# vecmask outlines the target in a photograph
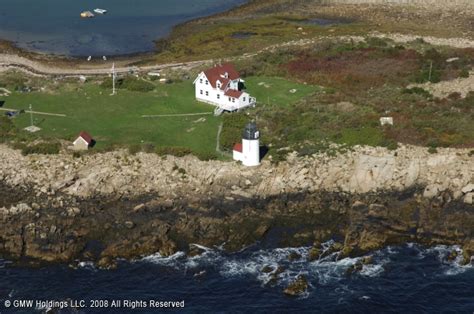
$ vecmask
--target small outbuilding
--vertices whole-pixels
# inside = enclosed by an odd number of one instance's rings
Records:
[[[78,150],[87,150],[95,145],[95,141],[90,134],[84,131],[81,131],[78,136],[76,140],[73,143],[73,149]]]

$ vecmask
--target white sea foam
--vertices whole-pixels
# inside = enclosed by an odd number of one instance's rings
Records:
[[[179,265],[178,261],[179,259],[183,259],[187,256],[184,252],[180,251],[170,256],[166,257],[165,257],[158,253],[144,257],[140,261],[148,262],[159,265],[164,266],[177,268],[178,269],[180,265]]]
[[[82,261],[77,264],[78,268],[88,269],[92,270],[96,270],[96,268],[94,262],[90,261]]]
[[[435,254],[438,260],[442,265],[442,274],[447,276],[451,276],[456,275],[463,273],[468,270],[473,268],[472,263],[467,265],[462,265],[463,257],[463,250],[457,245],[450,246],[444,245],[439,245],[432,247],[425,250],[427,254]],[[454,260],[448,260],[448,256],[454,251],[456,251],[457,255]]]

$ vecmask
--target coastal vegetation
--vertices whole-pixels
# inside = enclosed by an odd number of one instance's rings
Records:
[[[30,124],[29,114],[20,114],[13,119],[2,118],[1,140],[13,140],[25,143],[32,142],[39,138],[49,141],[54,138],[72,142],[80,131],[85,130],[94,136],[97,144],[93,151],[102,151],[128,146],[131,153],[143,152],[155,152],[161,155],[169,154],[179,156],[194,154],[205,161],[219,157],[215,153],[218,126],[228,115],[216,118],[213,114],[213,107],[196,101],[194,97],[194,88],[191,77],[187,79],[174,79],[172,83],[164,84],[142,77],[126,76],[119,79],[117,84],[118,94],[110,97],[111,83],[110,78],[100,79],[93,79],[85,83],[70,79],[57,80],[50,82],[37,78],[29,78],[15,71],[0,75],[0,85],[16,91],[7,97],[5,107],[19,111],[27,109],[32,103],[34,111],[57,114],[64,114],[66,117],[34,114],[34,123],[42,130],[32,135],[22,129]],[[317,87],[302,84],[281,78],[271,77],[248,77],[248,86],[257,97],[269,99],[276,105],[284,107],[316,91]],[[27,89],[16,89],[18,82],[22,83]],[[298,91],[293,94],[289,93],[292,88]],[[237,134],[242,134],[240,129]]]
[[[349,147],[357,145],[384,146],[394,150],[401,143],[433,147],[472,147],[474,143],[474,127],[473,123],[474,93],[468,93],[464,98],[455,93],[443,99],[438,98],[417,84],[429,82],[433,83],[461,78],[461,71],[474,65],[473,51],[469,49],[453,49],[436,47],[417,41],[402,46],[389,40],[368,38],[362,42],[327,42],[305,48],[282,48],[275,52],[263,53],[252,59],[241,61],[240,67],[253,76],[273,75],[315,86],[325,86],[307,97],[283,107],[273,102],[256,108],[251,112],[262,128],[266,143],[272,147],[272,156],[296,150],[302,155],[328,149],[331,143],[337,143]],[[394,117],[394,126],[381,126],[378,119],[384,116]],[[238,118],[226,120],[229,130],[239,129]],[[233,133],[224,129],[224,134]],[[426,70],[427,63],[432,70]]]
[[[432,95],[422,84],[465,78],[464,71],[474,66],[474,52],[470,49],[458,49],[432,46],[420,40],[400,45],[388,39],[367,37],[364,41],[324,41],[316,45],[301,47],[283,47],[235,61],[245,79],[248,90],[258,101],[257,107],[243,112],[214,117],[212,113],[213,107],[195,101],[192,80],[200,68],[168,73],[169,83],[163,84],[143,76],[123,76],[117,81],[118,95],[110,96],[111,80],[98,78],[82,83],[68,78],[47,83],[38,78],[28,78],[18,73],[8,73],[1,76],[0,85],[15,91],[7,100],[7,107],[24,110],[32,102],[36,111],[65,114],[67,117],[35,116],[35,123],[43,129],[38,134],[44,138],[59,138],[70,141],[83,129],[94,135],[98,144],[94,151],[107,150],[116,147],[129,147],[131,154],[140,151],[177,155],[194,154],[204,160],[218,158],[216,151],[217,129],[222,122],[223,128],[219,139],[222,150],[231,151],[234,144],[240,140],[242,129],[247,121],[255,118],[263,132],[262,142],[268,145],[273,160],[283,160],[288,152],[297,151],[301,156],[323,151],[335,154],[332,143],[339,144],[342,150],[357,145],[382,146],[395,150],[400,143],[426,146],[434,150],[438,147],[474,147],[474,133],[473,116],[474,92],[464,96],[454,93],[442,99]],[[22,129],[30,123],[27,114],[13,119],[15,127]],[[380,126],[379,118],[384,116],[393,117],[395,124],[391,126]],[[36,137],[16,131],[23,138],[31,140]]]

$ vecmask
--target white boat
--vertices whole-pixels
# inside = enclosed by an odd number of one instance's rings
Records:
[[[100,14],[106,14],[107,12],[107,10],[98,8],[97,8],[93,10],[95,13]]]
[[[93,18],[94,16],[95,15],[91,12],[89,11],[85,11],[80,13],[81,18]]]

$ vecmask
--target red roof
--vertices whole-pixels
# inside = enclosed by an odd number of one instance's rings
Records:
[[[234,145],[233,150],[238,152],[242,153],[243,149],[243,148],[241,143],[238,143]]]
[[[221,90],[225,90],[230,80],[231,79],[222,78],[218,79],[220,80],[222,84],[221,86]]]
[[[79,137],[80,137],[85,140],[88,144],[91,144],[93,140],[92,136],[88,133],[84,131],[81,131],[79,135]]]
[[[225,76],[226,72],[230,80],[235,80],[241,77],[240,76],[239,74],[236,70],[233,64],[229,63],[224,63],[226,64],[218,65],[205,71],[204,72],[209,81],[213,88],[216,88],[216,83],[219,79],[222,83]]]
[[[225,92],[225,96],[233,97],[236,98],[240,98],[240,97],[243,93],[242,91],[229,89]]]

